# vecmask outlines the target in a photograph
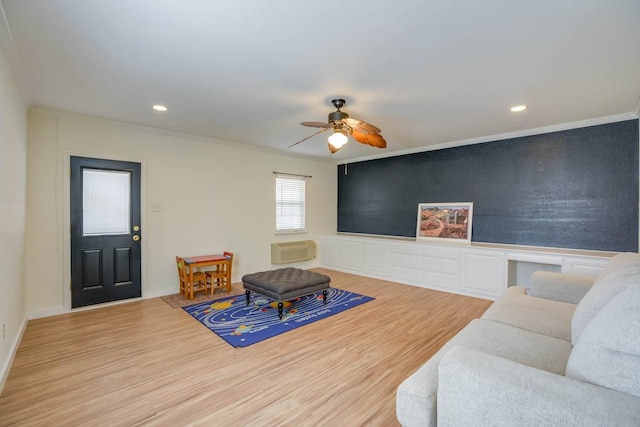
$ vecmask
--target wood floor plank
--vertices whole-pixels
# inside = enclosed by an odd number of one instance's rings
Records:
[[[157,298],[29,321],[0,399],[0,426],[102,425],[117,426],[213,425],[222,426],[255,425],[298,425],[302,426],[343,425],[398,426],[395,414],[395,392],[398,385],[471,320],[481,316],[492,302],[324,269],[313,269],[331,276],[333,287],[372,296],[376,300],[245,348],[233,348],[182,310],[174,308]],[[235,284],[233,291],[242,297],[241,284]]]

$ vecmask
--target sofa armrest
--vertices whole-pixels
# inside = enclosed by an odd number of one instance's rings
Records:
[[[594,283],[595,279],[594,277],[563,273],[544,271],[535,271],[531,277],[531,288],[528,294],[532,296],[547,299],[563,302],[578,304]]]
[[[437,400],[437,422],[439,427],[484,425],[503,426],[532,426],[551,425],[574,426],[640,426],[640,398],[627,394],[554,374],[468,348],[457,346],[450,350],[440,363]]]

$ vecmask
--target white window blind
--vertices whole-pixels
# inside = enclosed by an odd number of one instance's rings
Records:
[[[276,175],[276,232],[297,232],[305,230],[305,181],[304,177],[295,177],[283,175]]]
[[[130,198],[131,176],[129,172],[83,169],[83,235],[90,235],[128,234],[130,230]]]

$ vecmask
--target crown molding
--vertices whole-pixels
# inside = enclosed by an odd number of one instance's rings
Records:
[[[19,57],[14,39],[7,18],[2,2],[0,2],[0,49],[4,54],[14,77],[18,84],[21,94],[29,106],[31,104],[27,98],[28,92],[28,88],[25,77],[24,67]]]
[[[7,45],[14,45],[12,35],[8,23],[4,9],[3,5],[0,1],[0,44],[4,47]]]
[[[322,163],[326,163],[335,164],[333,159],[291,152],[284,150],[261,146],[230,141],[189,133],[165,129],[123,121],[112,119],[81,113],[62,110],[43,106],[36,105],[29,108],[30,112],[58,119],[63,118],[78,120],[95,123],[101,123],[108,126],[115,126],[129,129],[133,129],[139,132],[152,133],[179,138],[184,138],[197,141],[229,146],[242,150],[252,151],[281,156],[297,158]]]
[[[640,106],[640,99],[639,103],[636,107],[636,112],[627,113],[573,122],[512,132],[492,135],[450,142],[412,149],[396,151],[391,153],[375,155],[339,161],[337,164],[346,164],[364,161],[424,152],[456,147],[483,143],[529,136],[586,127],[635,119],[639,118],[638,109]]]

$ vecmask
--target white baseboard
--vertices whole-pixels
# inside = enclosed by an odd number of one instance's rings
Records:
[[[124,300],[90,306],[70,310],[64,307],[65,306],[52,307],[45,309],[28,312],[26,316],[28,320],[36,319],[74,312],[99,308],[111,305],[116,305],[130,302],[142,299],[147,299],[165,296],[177,293],[179,289],[173,288],[166,288],[159,290],[155,290],[151,292],[146,292],[144,296],[141,298],[128,299]]]
[[[172,288],[167,288],[159,290],[149,291],[151,292],[146,292],[143,299],[147,299],[159,297],[175,294],[179,292],[179,289],[176,287],[170,287]]]
[[[28,320],[36,319],[64,314],[70,312],[62,306],[58,306],[40,310],[28,312],[26,315]]]
[[[18,348],[25,330],[26,330],[27,321],[28,321],[26,314],[24,317],[19,331],[12,343],[8,356],[5,361],[1,368],[0,375],[0,394],[3,389]]]

